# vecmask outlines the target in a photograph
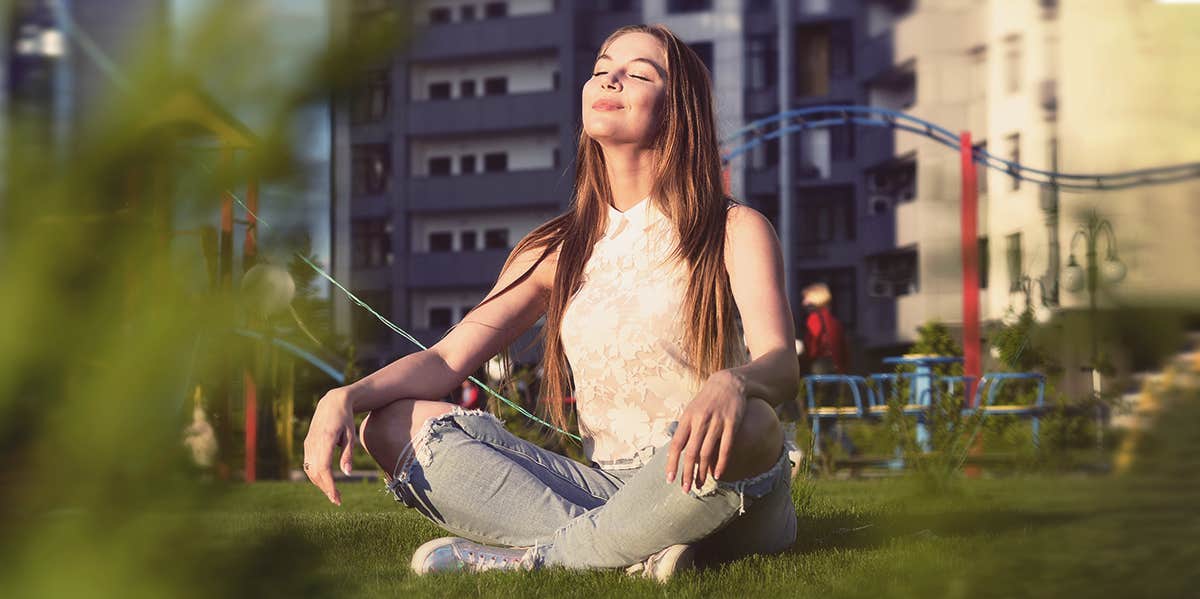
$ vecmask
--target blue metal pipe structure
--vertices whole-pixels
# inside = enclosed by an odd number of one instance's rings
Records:
[[[276,337],[271,337],[271,343],[277,347],[305,361],[327,375],[340,385],[345,383],[344,374],[332,365],[304,349],[283,339]],[[267,338],[263,334],[245,329],[236,329],[235,333],[242,336],[261,341]]]
[[[826,105],[788,111],[753,121],[721,142],[730,149],[723,156],[723,160],[727,163],[766,141],[801,131],[850,124],[892,128],[911,132],[931,139],[953,150],[958,151],[959,136],[936,124],[901,112],[875,107]],[[978,148],[974,153],[975,161],[986,167],[1035,184],[1052,186],[1063,191],[1086,192],[1122,189],[1139,186],[1163,184],[1200,177],[1200,162],[1195,162],[1112,173],[1065,173],[1035,168],[1000,158]]]

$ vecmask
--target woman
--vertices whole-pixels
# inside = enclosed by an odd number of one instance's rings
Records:
[[[364,446],[384,470],[395,497],[455,535],[426,543],[412,557],[415,572],[547,567],[590,568],[629,567],[661,580],[701,555],[716,559],[782,551],[794,541],[796,522],[780,427],[771,406],[795,397],[798,374],[793,350],[794,326],[783,290],[780,249],[772,228],[759,213],[729,201],[723,193],[709,77],[699,57],[663,26],[632,26],[619,29],[605,41],[582,93],[583,123],[571,210],[532,231],[511,253],[492,292],[436,345],[398,360],[358,382],[329,392],[318,404],[305,445],[306,472],[336,505],[341,501],[331,479],[331,452],[340,445],[342,471],[349,469],[355,412],[370,411],[359,432]],[[566,424],[563,398],[573,395],[589,467],[515,438],[493,416],[420,399],[440,397],[545,315],[543,373],[539,400],[556,425]],[[744,342],[735,325],[734,301],[743,320]]]

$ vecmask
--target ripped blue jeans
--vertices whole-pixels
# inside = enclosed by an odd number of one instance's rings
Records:
[[[723,561],[755,553],[766,554],[784,551],[795,541],[797,521],[790,490],[790,465],[785,451],[769,471],[740,481],[711,481],[685,494],[678,483],[665,482],[667,447],[653,449],[642,466],[614,471],[589,467],[514,436],[490,413],[456,410],[428,420],[398,460],[387,484],[394,497],[451,533],[485,544],[528,547],[535,564],[579,569],[628,567],[677,542],[696,544],[701,561]]]

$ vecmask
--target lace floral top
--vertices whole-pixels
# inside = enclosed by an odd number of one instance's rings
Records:
[[[666,262],[678,238],[669,220],[646,198],[623,213],[609,205],[609,220],[604,236],[596,243],[583,272],[583,284],[566,306],[561,327],[561,340],[572,371],[584,454],[605,469],[639,468],[655,449],[671,439],[667,429],[701,388],[691,373],[683,352],[682,302],[687,284],[686,264]]]

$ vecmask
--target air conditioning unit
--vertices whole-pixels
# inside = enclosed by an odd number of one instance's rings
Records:
[[[880,215],[885,213],[890,210],[893,204],[893,201],[891,197],[886,195],[871,195],[868,200],[868,215]]]
[[[866,185],[868,193],[878,193],[888,191],[890,184],[889,177],[885,171],[880,170],[869,173],[866,179]]]
[[[868,280],[868,293],[870,297],[879,298],[890,298],[895,296],[895,289],[891,282],[879,277],[870,277]]]

